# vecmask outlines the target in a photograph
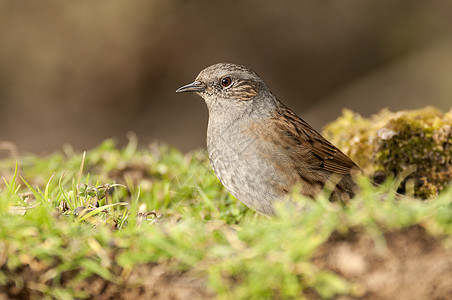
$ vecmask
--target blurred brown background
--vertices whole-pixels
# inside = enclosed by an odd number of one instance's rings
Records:
[[[90,149],[111,136],[124,143],[128,131],[136,132],[141,143],[146,144],[156,138],[186,150],[205,146],[207,111],[202,100],[194,95],[175,94],[175,89],[193,80],[201,69],[216,62],[233,62],[249,66],[261,75],[277,96],[317,129],[338,116],[344,106],[368,116],[386,106],[394,110],[432,105],[448,111],[452,104],[452,2],[411,0],[285,1],[134,0],[124,1],[10,1],[0,0],[0,141],[6,140],[15,143],[21,151],[46,152],[58,149],[66,142],[78,149]]]

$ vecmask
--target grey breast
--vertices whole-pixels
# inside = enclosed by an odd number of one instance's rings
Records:
[[[261,213],[269,215],[274,214],[273,202],[280,200],[285,196],[271,183],[281,176],[276,176],[279,171],[275,169],[275,166],[268,163],[264,158],[259,155],[259,142],[253,137],[241,131],[243,127],[238,123],[228,126],[218,126],[209,122],[208,135],[208,145],[209,158],[213,169],[219,179],[228,191],[235,197],[249,207]]]

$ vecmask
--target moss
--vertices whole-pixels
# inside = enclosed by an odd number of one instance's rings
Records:
[[[436,195],[451,182],[452,174],[452,109],[447,113],[443,113],[434,107],[428,107],[417,110],[394,112],[383,110],[367,119],[349,110],[344,110],[342,116],[324,128],[324,136],[335,144],[355,161],[362,168],[365,173],[374,177],[378,182],[385,178],[401,175],[405,177],[399,191],[405,191],[410,185],[414,187],[414,194],[419,197],[426,198]]]

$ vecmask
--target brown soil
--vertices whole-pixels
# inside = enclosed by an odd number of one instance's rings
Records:
[[[320,268],[330,270],[357,284],[357,296],[342,296],[337,299],[451,299],[452,291],[452,251],[445,249],[441,244],[441,240],[429,236],[419,225],[407,229],[386,233],[383,240],[376,240],[358,231],[345,237],[335,234],[320,248],[313,260]],[[125,278],[123,283],[118,285],[95,276],[82,282],[76,287],[80,290],[95,296],[94,299],[210,299],[216,296],[206,288],[206,278],[202,275],[179,271],[172,271],[166,264],[148,264],[136,268],[128,274],[122,273],[120,277]],[[0,287],[0,299],[20,299],[39,298],[41,294],[35,290],[37,285],[32,282],[38,282],[42,273],[33,272],[27,267],[15,273],[15,278],[21,278],[25,281],[23,287],[17,287],[11,283]],[[77,274],[66,274],[62,280],[62,286]],[[319,298],[314,294],[309,293],[310,298]]]
[[[188,272],[176,271],[171,270],[167,265],[148,264],[139,266],[128,274],[121,274],[121,278],[126,278],[120,285],[106,280],[98,276],[93,276],[77,284],[76,289],[86,295],[94,295],[87,299],[123,299],[127,300],[148,299],[161,299],[165,300],[174,299],[208,299],[213,297],[213,294],[207,290],[205,277],[201,276],[197,276]],[[40,278],[46,270],[42,272],[33,272],[28,266],[18,271],[8,277],[17,279],[21,277],[23,286],[18,287],[10,281],[5,285],[0,286],[0,300],[7,299],[41,299],[43,294],[39,291],[40,285]],[[77,272],[67,272],[63,276],[61,284],[64,286],[77,275]]]
[[[123,299],[127,300],[148,299],[160,299],[164,300],[177,299],[185,300],[200,299],[207,299],[212,298],[213,294],[208,292],[206,286],[204,277],[182,272],[169,271],[167,265],[142,265],[132,271],[125,282],[121,285],[117,285],[99,278],[94,281],[81,283],[80,288],[94,295],[101,295],[100,297],[96,296],[95,299]]]
[[[369,236],[358,233],[351,234],[344,239],[333,237],[321,248],[314,260],[321,268],[329,269],[358,284],[362,290],[360,299],[409,299],[413,300],[420,299],[452,299],[452,249],[447,250],[441,246],[441,241],[430,236],[419,225],[404,230],[386,233],[385,238],[377,242]],[[355,298],[347,296],[339,299],[355,299]]]

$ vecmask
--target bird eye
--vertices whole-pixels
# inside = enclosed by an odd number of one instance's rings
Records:
[[[232,82],[231,77],[227,76],[228,77],[223,77],[221,80],[221,84],[223,87],[227,87],[231,85]]]

